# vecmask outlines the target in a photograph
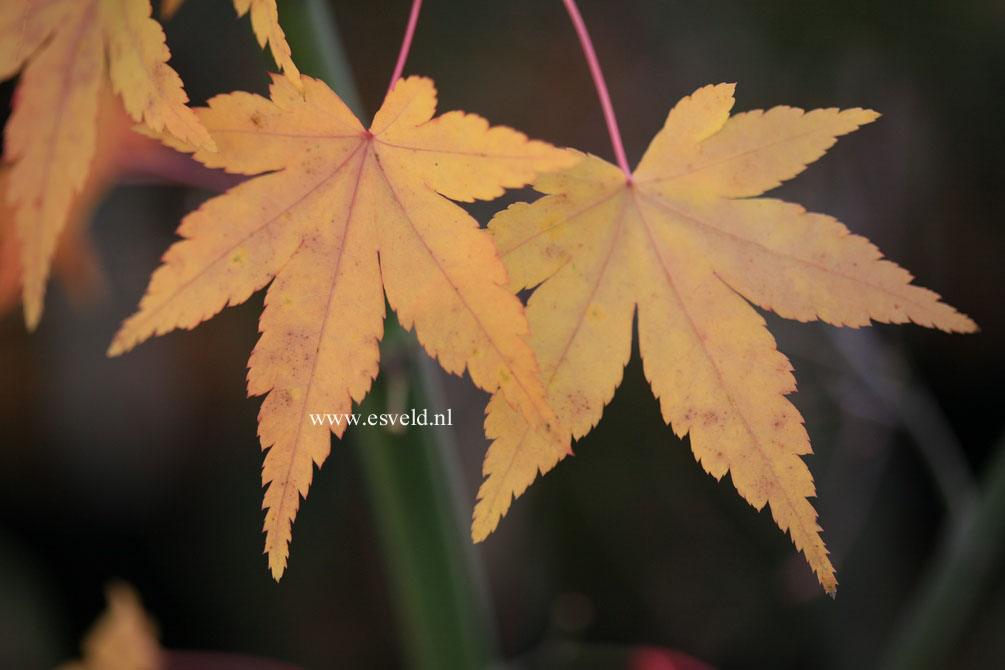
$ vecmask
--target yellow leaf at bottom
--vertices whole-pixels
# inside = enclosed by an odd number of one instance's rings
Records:
[[[159,670],[166,666],[158,640],[156,625],[143,608],[138,595],[132,587],[123,583],[109,585],[106,593],[108,605],[106,610],[87,633],[82,644],[82,660],[62,666],[61,670]]]

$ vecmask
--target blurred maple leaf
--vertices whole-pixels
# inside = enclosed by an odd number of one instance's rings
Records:
[[[265,658],[218,652],[180,651],[161,649],[156,624],[143,607],[139,596],[133,587],[123,582],[116,582],[106,588],[107,607],[85,635],[81,645],[82,659],[64,664],[59,670],[297,670],[297,666]]]
[[[165,664],[158,640],[157,626],[143,608],[138,595],[132,587],[124,583],[115,583],[106,588],[107,608],[86,634],[81,646],[82,660],[63,665],[61,670],[163,670]]]
[[[46,282],[57,240],[67,221],[76,196],[84,189],[95,152],[100,94],[107,78],[121,98],[129,115],[156,131],[165,131],[207,150],[216,149],[212,139],[186,104],[188,99],[177,74],[166,63],[170,55],[160,25],[150,17],[150,0],[6,0],[0,4],[0,81],[9,78],[25,67],[14,98],[14,110],[5,128],[4,161],[11,164],[7,175],[6,200],[13,209],[20,245],[24,311],[27,327],[32,330],[41,318]]]
[[[204,167],[191,159],[133,130],[134,123],[108,85],[100,95],[96,126],[96,148],[86,179],[80,191],[73,196],[52,262],[52,270],[70,299],[79,304],[86,303],[102,293],[105,287],[105,275],[96,254],[89,230],[89,223],[96,208],[107,193],[117,184],[124,181],[151,181],[175,183],[222,191],[240,179]],[[16,224],[16,209],[0,197],[0,317],[10,311],[21,297],[22,285],[21,243]],[[11,166],[4,165],[0,167],[0,194],[6,191]],[[41,234],[41,230],[34,228],[28,233]]]

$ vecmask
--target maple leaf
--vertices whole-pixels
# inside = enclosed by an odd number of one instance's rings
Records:
[[[84,184],[72,198],[52,261],[52,271],[69,297],[78,302],[84,302],[99,293],[104,284],[104,276],[88,230],[88,223],[95,208],[102,198],[123,175],[146,163],[161,164],[170,161],[176,163],[181,156],[149,138],[132,131],[133,122],[108,86],[100,93],[96,125],[96,147]],[[21,241],[16,226],[16,210],[0,197],[0,316],[4,314],[17,303],[22,291]],[[6,193],[11,166],[3,164],[0,168],[0,193]],[[35,228],[28,230],[29,236],[42,234],[42,230]],[[39,241],[29,239],[29,246],[38,246]]]
[[[705,86],[673,107],[630,181],[619,168],[591,155],[570,169],[540,177],[533,187],[548,195],[531,204],[517,204],[498,214],[488,226],[510,273],[512,290],[538,286],[527,305],[531,337],[549,400],[568,438],[580,438],[595,426],[621,379],[631,351],[633,317],[637,308],[639,343],[645,374],[661,404],[662,416],[680,438],[689,433],[693,452],[707,472],[719,479],[729,471],[737,491],[758,510],[769,502],[774,520],[804,554],[827,592],[834,593],[836,581],[809,497],[815,495],[811,474],[800,456],[811,452],[802,417],[785,396],[796,389],[791,367],[750,302],[787,318],[857,327],[874,321],[898,323],[909,321],[950,331],[971,332],[976,324],[940,301],[933,292],[910,284],[912,277],[834,219],[779,200],[755,197],[798,174],[843,135],[879,116],[863,109],[804,111],[786,106],[732,115],[734,85]],[[484,539],[497,525],[514,498],[567,454],[554,440],[546,441],[496,397],[487,408],[486,432],[494,440],[487,454],[472,529],[475,540]]]
[[[294,670],[294,666],[265,658],[217,651],[203,652],[186,650],[182,651],[165,649],[160,645],[157,624],[143,606],[139,595],[133,587],[123,582],[115,582],[106,587],[107,607],[84,635],[81,645],[82,658],[61,665],[58,670],[158,670],[174,668],[199,668],[255,670]]]
[[[144,609],[137,593],[130,585],[123,583],[113,583],[106,588],[107,608],[86,634],[82,643],[82,660],[62,665],[61,670],[157,670],[166,666],[159,643],[156,624]]]
[[[276,0],[232,0],[239,18],[250,12],[250,16],[253,30],[260,47],[264,48],[267,43],[276,63],[293,84],[300,90],[300,73],[292,59],[291,49],[280,25]],[[171,18],[185,0],[165,0],[161,4],[161,16],[166,19]]]
[[[528,328],[521,303],[506,288],[507,274],[487,233],[463,210],[447,200],[491,199],[533,180],[538,173],[571,164],[571,155],[504,127],[490,127],[481,117],[453,111],[432,119],[437,98],[431,80],[414,77],[397,81],[367,131],[325,83],[304,76],[302,96],[287,80],[274,75],[270,99],[242,92],[217,97],[197,113],[216,139],[219,153],[197,150],[193,156],[206,165],[256,177],[211,200],[183,220],[178,232],[184,239],[168,249],[136,313],[123,324],[108,353],[120,354],[151,336],[177,328],[191,328],[231,304],[238,304],[271,281],[260,323],[262,335],[249,360],[248,395],[266,395],[259,416],[259,435],[266,454],[263,470],[266,544],[271,571],[278,580],[286,565],[292,522],[311,481],[313,464],[321,465],[330,451],[330,431],[341,437],[346,426],[312,426],[310,413],[348,413],[366,395],[377,372],[386,298],[404,328],[414,327],[421,344],[452,374],[467,370],[477,387],[497,391],[546,436],[551,414],[532,353],[524,338]],[[168,138],[172,146],[192,150]]]
[[[166,131],[189,143],[212,150],[214,142],[186,104],[188,99],[177,74],[166,64],[169,54],[160,25],[150,17],[150,0],[6,0],[0,4],[0,80],[9,78],[24,67],[12,114],[5,128],[4,162],[13,163],[5,198],[14,207],[17,230],[22,243],[24,317],[29,328],[35,328],[40,318],[52,254],[75,197],[84,186],[94,154],[99,95],[107,74],[130,116],[157,131]]]
[[[94,197],[100,190],[96,184],[93,188],[85,185],[85,191],[76,198],[64,230],[60,237],[52,262],[52,271],[69,297],[75,302],[82,303],[86,302],[101,292],[105,284],[105,278],[95,252],[93,242],[87,230],[86,223],[96,201]],[[8,205],[0,199],[0,316],[4,316],[16,306],[21,296],[22,287],[21,244],[16,231],[13,213]],[[9,167],[0,165],[0,194],[6,188],[9,175]]]

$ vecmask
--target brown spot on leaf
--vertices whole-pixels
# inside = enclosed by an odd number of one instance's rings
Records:
[[[592,404],[588,397],[582,392],[577,390],[567,394],[567,400],[570,406],[577,412],[587,412],[591,408]]]
[[[550,243],[544,247],[543,253],[546,258],[551,259],[558,257],[562,254],[562,250],[560,246],[554,243]]]

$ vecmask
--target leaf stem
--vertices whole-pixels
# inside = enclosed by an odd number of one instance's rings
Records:
[[[450,428],[410,428],[401,435],[365,429],[355,432],[359,458],[371,492],[372,513],[377,524],[408,664],[412,670],[476,670],[488,668],[498,661],[487,588],[468,533],[468,524],[461,510],[465,508],[456,446],[450,439]],[[392,346],[382,346],[382,370],[369,394],[359,406],[360,414],[387,412],[386,397],[396,382],[407,385],[409,406],[428,408],[430,412],[447,412],[439,391],[435,390],[438,371],[400,327],[391,314],[388,319]]]
[[[885,670],[926,670],[946,667],[967,632],[967,625],[973,623],[982,603],[989,598],[989,591],[1001,574],[1002,557],[1005,553],[1005,436],[1001,436],[993,452],[980,496],[958,523],[948,526],[941,542],[939,551],[917,591],[898,632],[879,667]]]
[[[422,0],[413,0],[406,30],[394,71],[392,75],[388,89],[389,94],[402,74],[407,58],[410,49],[422,4]]]
[[[632,172],[629,167],[625,153],[621,136],[605,80],[590,37],[584,21],[574,0],[562,0],[565,6],[579,38],[586,59],[598,94],[613,148],[618,165],[625,175],[628,182],[633,182]]]
[[[864,384],[897,414],[905,430],[911,437],[941,496],[953,523],[965,518],[976,498],[979,487],[967,461],[964,448],[929,390],[924,386],[911,381],[914,375],[907,360],[891,348],[885,348],[876,334],[868,331],[852,332],[826,327],[826,333],[832,343]]]

